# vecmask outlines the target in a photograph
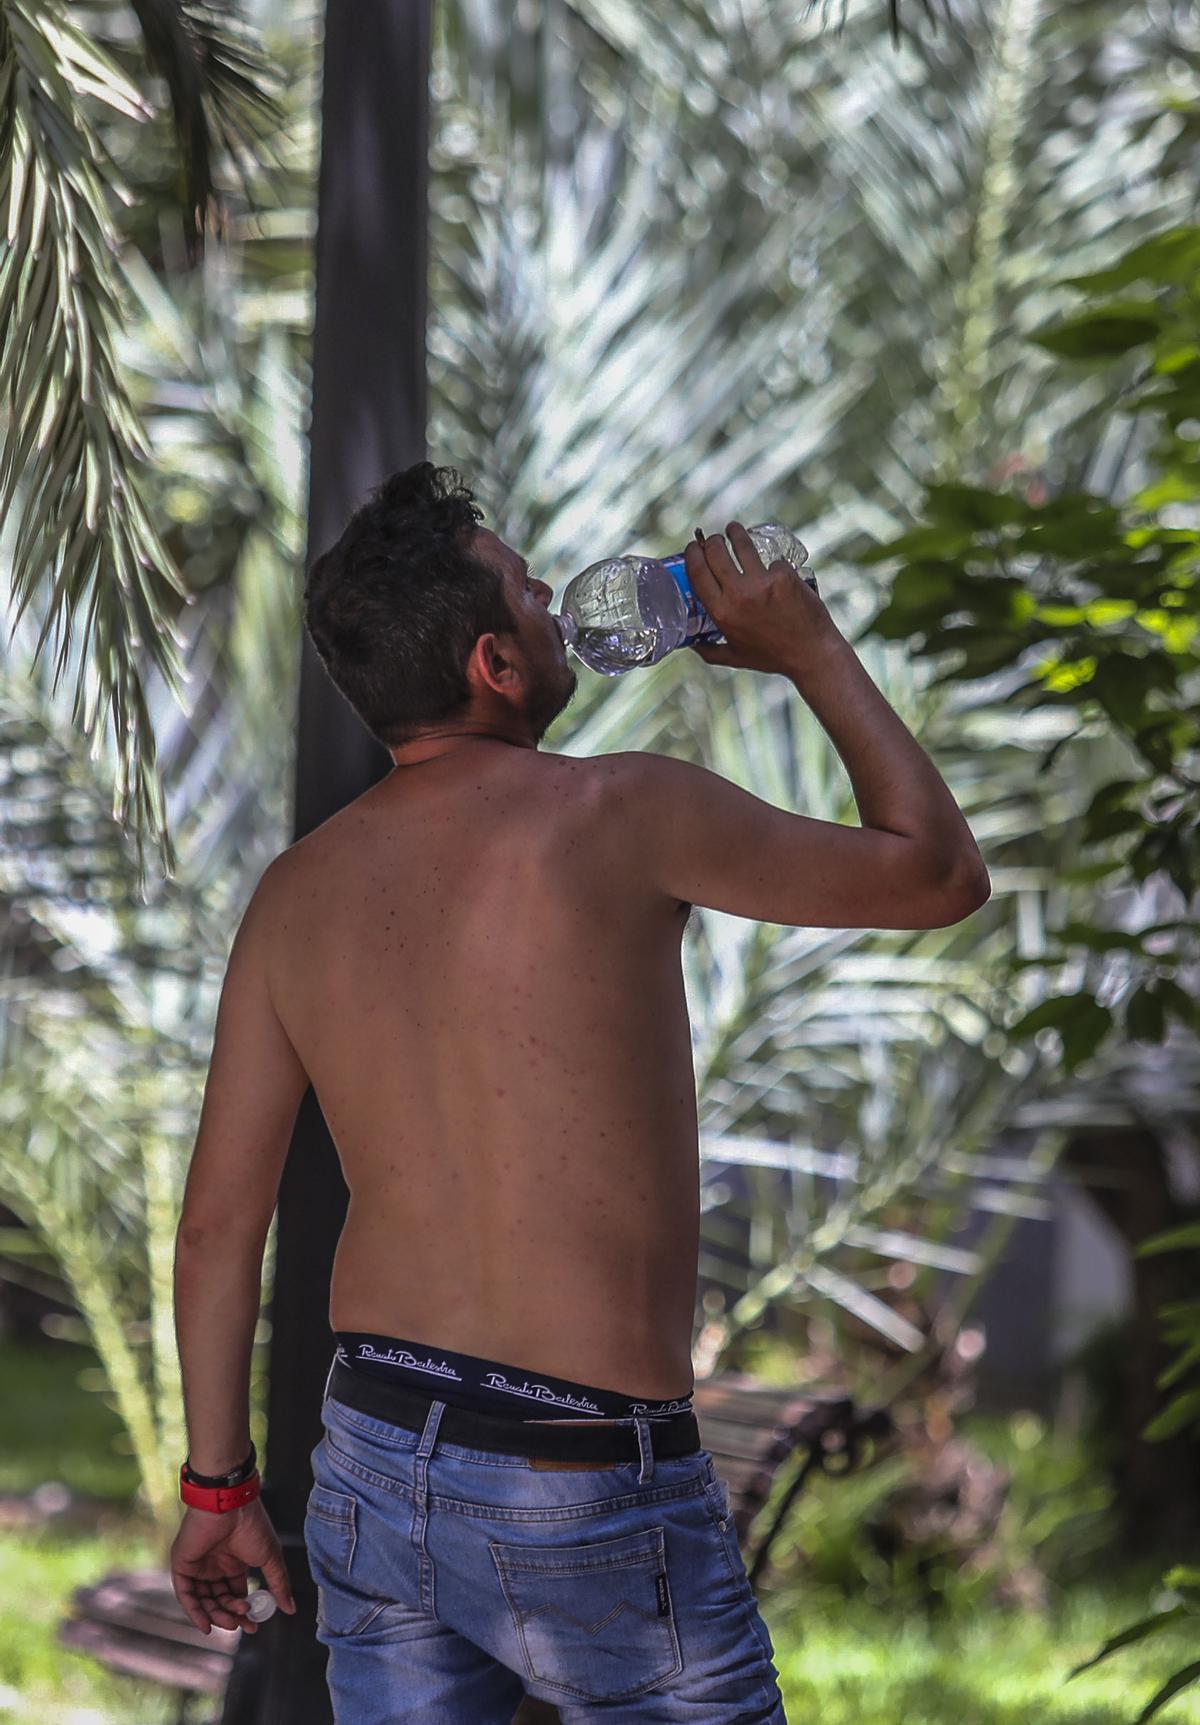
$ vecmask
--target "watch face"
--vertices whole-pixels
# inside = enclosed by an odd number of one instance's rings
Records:
[[[241,1483],[256,1471],[256,1451],[252,1448],[246,1461],[222,1475],[205,1477],[196,1474],[191,1467],[190,1460],[185,1460],[183,1467],[186,1472],[186,1476],[191,1482],[204,1487],[213,1488]]]

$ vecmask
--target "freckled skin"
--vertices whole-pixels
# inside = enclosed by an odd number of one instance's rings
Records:
[[[330,1283],[330,1326],[402,1336],[633,1394],[665,1399],[689,1393],[698,1247],[699,1187],[694,1071],[680,956],[687,907],[645,880],[605,763],[488,742],[395,772],[288,851],[270,967],[275,1005],[318,1094],[352,1196]]]

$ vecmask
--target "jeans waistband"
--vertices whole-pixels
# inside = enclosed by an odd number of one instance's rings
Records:
[[[437,1438],[453,1444],[511,1454],[598,1463],[644,1462],[647,1451],[660,1460],[696,1454],[700,1448],[698,1420],[692,1411],[656,1421],[640,1415],[617,1419],[612,1425],[589,1422],[587,1426],[541,1425],[443,1403],[436,1429]],[[375,1418],[422,1434],[437,1396],[364,1374],[342,1364],[335,1355],[326,1384],[325,1396]]]

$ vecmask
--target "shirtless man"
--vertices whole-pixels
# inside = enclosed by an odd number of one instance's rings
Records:
[[[688,577],[729,644],[693,649],[706,661],[789,677],[827,730],[851,778],[862,826],[826,822],[775,808],[700,766],[636,751],[573,759],[538,747],[577,686],[542,580],[489,528],[451,471],[423,463],[383,485],[309,574],[305,618],[329,672],[395,761],[391,773],[270,863],[253,894],[232,946],[176,1247],[176,1308],[192,1472],[215,1477],[236,1470],[249,1451],[248,1376],[265,1241],[300,1099],[313,1084],[351,1195],[333,1266],[329,1315],[337,1340],[306,1528],[337,1715],[351,1725],[406,1719],[508,1720],[524,1686],[579,1720],[625,1696],[620,1719],[676,1717],[648,1709],[679,1700],[689,1719],[782,1719],[764,1630],[745,1580],[724,1497],[690,1413],[699,1208],[697,1113],[680,941],[691,905],[788,925],[917,929],[955,924],[989,898],[989,878],[966,823],[935,767],[875,686],[817,596],[786,562],[765,569],[741,524],[686,548]],[[257,1498],[231,1511],[188,1507],[172,1552],[175,1591],[194,1624],[246,1628],[246,1566],[258,1567],[284,1610],[295,1610],[274,1529]],[[620,1659],[595,1628],[619,1598],[571,1592],[604,1577],[632,1589]],[[564,1566],[545,1600],[527,1597],[526,1545]],[[641,1584],[626,1545],[666,1533]],[[727,1603],[728,1645],[700,1620],[714,1595]],[[609,1540],[625,1554],[589,1572]],[[471,1554],[453,1541],[467,1529],[483,1540]]]

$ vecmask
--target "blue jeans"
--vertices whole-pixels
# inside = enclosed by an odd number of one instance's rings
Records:
[[[439,1442],[438,1427],[447,1404],[431,1399],[423,1432],[375,1418],[334,1399],[327,1391],[322,1408],[324,1435],[311,1452],[313,1479],[303,1532],[318,1596],[317,1637],[328,1649],[327,1676],[336,1725],[509,1725],[525,1692],[556,1705],[565,1725],[596,1721],[704,1725],[786,1725],[769,1636],[740,1555],[726,1489],[707,1450],[668,1460],[654,1455],[644,1417],[619,1422],[638,1427],[640,1461],[538,1467],[527,1456]]]

